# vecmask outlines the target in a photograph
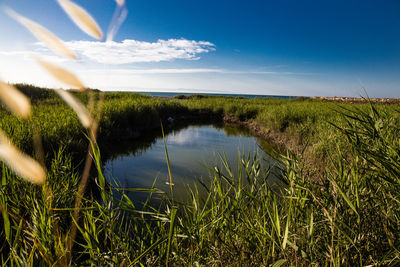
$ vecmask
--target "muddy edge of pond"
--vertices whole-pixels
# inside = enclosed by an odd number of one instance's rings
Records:
[[[251,131],[254,136],[261,138],[276,145],[278,150],[278,154],[285,155],[289,150],[300,156],[304,151],[303,158],[303,162],[305,166],[303,170],[304,174],[311,176],[314,181],[320,180],[326,173],[325,169],[326,163],[319,159],[313,157],[311,152],[312,148],[312,144],[307,145],[306,149],[304,150],[305,145],[300,135],[289,135],[284,132],[281,132],[272,128],[269,128],[268,125],[261,125],[255,122],[249,121],[243,121],[238,118],[227,115],[223,115],[223,123],[232,123],[240,125],[246,127]]]

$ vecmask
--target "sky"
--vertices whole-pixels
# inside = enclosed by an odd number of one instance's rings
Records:
[[[400,0],[329,0],[323,1],[299,0],[201,0],[126,0],[127,17],[111,42],[94,39],[83,32],[71,21],[55,0],[0,0],[0,79],[9,82],[23,82],[51,88],[69,88],[51,77],[32,60],[32,54],[57,64],[75,73],[87,87],[105,90],[245,94],[305,96],[345,96],[352,97],[365,96],[364,88],[370,97],[400,97]],[[65,42],[79,57],[78,61],[69,60],[55,54],[40,43],[22,26],[3,11],[6,6],[49,29]],[[105,34],[108,32],[116,7],[115,0],[74,0],[94,17]]]

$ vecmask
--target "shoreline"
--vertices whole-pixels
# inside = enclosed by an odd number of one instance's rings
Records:
[[[314,97],[309,97],[309,99],[319,101],[339,102],[342,103],[368,103],[368,102],[384,104],[396,104],[400,103],[400,98],[372,98],[352,97],[330,97],[316,96],[312,96]]]

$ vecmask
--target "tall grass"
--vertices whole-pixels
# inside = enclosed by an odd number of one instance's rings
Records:
[[[160,120],[164,121],[169,117],[174,117],[176,122],[188,122],[192,120],[202,118],[220,121],[226,116],[233,117],[239,122],[248,122],[259,127],[261,132],[270,137],[279,137],[275,140],[286,144],[292,149],[306,145],[311,144],[306,152],[312,157],[325,161],[335,149],[338,143],[342,149],[347,149],[347,143],[329,122],[342,125],[343,121],[336,111],[339,107],[350,108],[355,107],[365,112],[369,108],[368,104],[341,104],[309,100],[251,99],[226,98],[222,97],[207,97],[179,100],[158,99],[131,93],[105,93],[100,119],[98,136],[100,145],[128,137],[134,137],[151,129],[160,129]],[[26,85],[16,85],[31,98],[33,105],[33,115],[28,121],[28,125],[36,125],[42,134],[46,151],[57,150],[57,144],[62,143],[72,147],[71,152],[78,151],[85,147],[84,128],[80,125],[77,115],[50,90],[31,89]],[[25,122],[0,109],[0,125],[19,147],[32,152],[32,127],[27,127]],[[378,110],[388,114],[385,116],[396,118],[396,113],[393,109],[393,105],[375,105]],[[89,93],[73,93],[77,98],[85,104],[89,103]]]
[[[215,168],[211,182],[207,187],[208,195],[204,201],[200,200],[196,188],[191,191],[191,203],[183,208],[180,228],[188,238],[184,239],[177,249],[183,252],[180,264],[192,264],[196,262],[216,265],[226,263],[234,263],[240,265],[267,265],[275,262],[299,265],[319,264],[324,265],[399,265],[399,199],[398,180],[400,176],[398,165],[400,149],[398,135],[398,117],[388,117],[389,113],[381,112],[374,106],[370,105],[368,109],[342,110],[341,116],[345,121],[344,126],[333,124],[343,135],[351,149],[343,152],[338,145],[330,158],[324,178],[316,182],[306,169],[305,162],[295,154],[289,153],[284,158],[286,169],[282,174],[282,179],[288,184],[277,191],[268,184],[268,174],[263,173],[257,160],[250,161],[246,158],[242,158],[241,172],[235,177],[230,174],[229,164],[224,164],[228,169]],[[246,179],[247,183],[240,183]]]
[[[329,135],[335,138],[335,146],[326,139],[322,140],[328,155],[323,176],[316,180],[302,154],[289,152],[281,157],[286,167],[280,174],[284,186],[279,187],[269,182],[269,170],[262,169],[262,159],[255,155],[242,156],[239,166],[233,167],[224,158],[215,166],[209,166],[212,173],[208,182],[199,185],[208,193],[200,198],[199,187],[188,189],[188,202],[179,204],[156,188],[142,189],[152,197],[157,194],[164,199],[160,205],[154,207],[149,200],[137,207],[120,187],[106,182],[102,173],[100,151],[97,145],[92,146],[96,167],[94,188],[86,193],[80,209],[81,216],[78,221],[71,221],[79,179],[78,170],[71,162],[71,154],[59,149],[48,167],[46,185],[52,193],[50,199],[41,188],[19,179],[3,165],[2,169],[1,204],[3,217],[0,235],[4,238],[1,247],[3,264],[62,264],[66,250],[65,243],[71,224],[77,225],[78,237],[73,247],[70,264],[97,265],[116,264],[128,266],[136,264],[153,265],[171,264],[180,265],[251,265],[288,264],[359,265],[374,264],[383,265],[399,263],[399,150],[399,114],[395,106],[356,105],[326,106],[318,102],[255,100],[254,105],[260,109],[252,120],[258,123],[264,118],[263,126],[279,128],[272,123],[273,115],[278,125],[287,120],[289,125],[280,134],[291,136],[298,129],[310,127],[302,135],[313,140]],[[143,115],[150,112],[140,113],[140,107],[172,109],[171,116],[183,110],[208,109],[206,103],[221,112],[215,101],[224,104],[222,99],[213,99],[203,103],[168,102],[139,96],[106,94],[104,106],[110,105],[110,110],[104,109],[105,119],[116,118],[133,106],[132,115],[136,112]],[[226,99],[228,107],[237,102],[252,103],[247,100]],[[301,108],[306,106],[310,114],[303,114]],[[268,109],[270,122],[264,117]],[[63,104],[59,103],[55,107],[59,110]],[[119,120],[127,121],[129,116]]]
[[[262,167],[262,159],[257,155],[242,155],[237,166],[232,166],[222,157],[216,166],[210,166],[211,175],[209,181],[189,189],[187,203],[174,203],[166,194],[155,188],[147,189],[149,196],[160,195],[164,199],[161,205],[154,207],[147,200],[139,210],[122,188],[106,183],[101,171],[100,151],[95,146],[94,153],[97,169],[96,182],[100,195],[95,197],[93,192],[85,197],[81,209],[82,217],[77,223],[79,235],[74,245],[71,264],[96,265],[116,264],[127,266],[136,264],[149,265],[161,265],[167,263],[173,265],[267,265],[271,264],[306,265],[395,265],[400,263],[399,244],[399,185],[399,160],[398,117],[388,117],[388,113],[379,111],[374,105],[364,110],[354,109],[348,110],[342,109],[336,114],[344,119],[341,125],[332,123],[349,147],[344,154],[339,145],[328,161],[324,178],[316,181],[307,170],[306,161],[298,154],[289,152],[282,158],[285,168],[279,173],[284,185],[279,186],[269,181],[269,170]],[[1,204],[3,209],[2,248],[4,264],[58,264],[63,251],[62,238],[69,228],[75,194],[79,178],[72,166],[70,156],[59,150],[50,168],[47,183],[53,193],[50,203],[39,186],[33,186],[18,179],[3,166]],[[201,198],[198,186],[204,187],[207,194]],[[55,234],[55,224],[60,234]]]

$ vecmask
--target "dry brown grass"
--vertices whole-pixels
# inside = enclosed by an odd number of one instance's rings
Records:
[[[23,153],[17,148],[13,145],[9,139],[4,133],[0,131],[0,159],[6,163],[13,171],[21,177],[33,183],[41,185],[44,184],[46,177],[46,173],[43,167],[35,160],[29,156]]]
[[[77,59],[77,57],[57,36],[47,29],[41,25],[29,19],[24,17],[11,9],[7,9],[7,13],[26,28],[39,40],[48,46],[54,52],[60,55],[65,56],[72,59]]]
[[[69,0],[57,0],[60,5],[75,24],[83,31],[94,38],[98,39],[102,39],[103,35],[102,31],[95,20],[88,12],[78,5],[73,2]]]
[[[1,100],[11,112],[22,118],[28,118],[31,112],[31,107],[30,100],[23,94],[17,89],[13,86],[0,81],[0,98]]]

